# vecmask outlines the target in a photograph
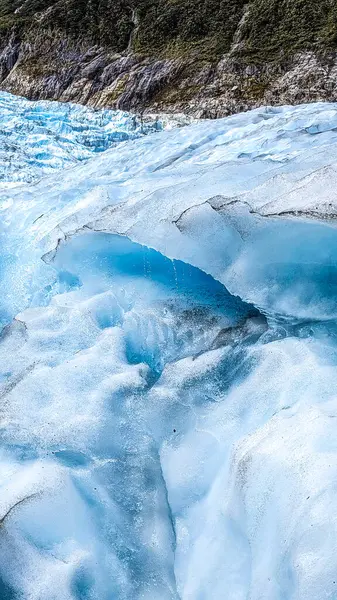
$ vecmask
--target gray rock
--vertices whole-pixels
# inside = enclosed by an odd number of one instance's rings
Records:
[[[46,35],[44,39],[18,41],[13,33],[0,50],[0,85],[1,89],[33,99],[49,99],[89,104],[98,108],[107,107],[145,113],[149,112],[184,113],[196,117],[216,118],[268,104],[277,105],[329,100],[334,102],[337,98],[337,52],[330,52],[321,57],[311,51],[300,52],[283,62],[273,62],[262,64],[245,64],[238,58],[233,49],[215,64],[207,63],[192,58],[156,59],[135,54],[131,51],[123,55],[109,52],[96,46],[90,48],[72,45],[67,40]]]

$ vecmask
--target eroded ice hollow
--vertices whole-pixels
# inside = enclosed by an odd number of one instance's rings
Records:
[[[336,433],[337,399],[336,343],[337,241],[335,221],[337,106],[317,104],[295,108],[262,109],[215,122],[203,122],[129,141],[34,184],[1,189],[1,282],[0,392],[1,400],[0,495],[0,598],[31,600],[314,600],[336,599],[337,486]],[[53,119],[55,105],[46,103],[44,109]]]

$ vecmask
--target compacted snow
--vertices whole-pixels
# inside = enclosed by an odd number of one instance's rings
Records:
[[[0,340],[1,441],[0,454],[0,599],[36,600],[334,600],[337,596],[337,303],[337,199],[337,104],[260,109],[218,121],[205,121],[144,136],[134,128],[134,117],[50,103],[34,104],[3,94],[0,99],[6,117],[1,134],[0,197],[0,318],[2,330]],[[8,170],[6,134],[16,149]],[[68,136],[60,151],[59,136],[64,126]],[[102,152],[107,133],[114,146]],[[36,116],[42,109],[43,133]]]

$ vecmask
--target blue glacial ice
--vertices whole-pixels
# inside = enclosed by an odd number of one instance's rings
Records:
[[[23,164],[21,152],[36,135],[23,125],[23,134],[11,128],[12,143],[18,144],[17,165],[0,185],[0,320],[0,394],[1,398],[0,497],[0,599],[11,600],[335,600],[337,596],[337,447],[336,443],[337,367],[337,104],[315,104],[299,107],[263,108],[217,121],[205,121],[126,140],[102,152],[98,114],[82,109],[43,102],[43,121],[55,124],[43,133],[43,145],[52,158],[57,152],[57,171],[43,170],[32,184],[34,161]],[[73,164],[55,149],[55,134],[61,116],[66,114],[72,142],[77,146]],[[12,103],[13,119],[21,120],[27,108],[26,101],[3,95],[0,101]],[[86,144],[76,136],[80,120],[92,142],[89,154],[78,156]],[[121,123],[111,116],[109,133],[119,135]],[[123,130],[127,132],[133,117],[123,115]],[[40,112],[41,103],[29,105],[29,112]],[[20,172],[21,185],[10,186]]]
[[[54,102],[32,102],[1,91],[0,96],[0,181],[9,183],[22,182],[32,182],[55,170],[74,166],[77,161],[84,161],[90,158],[93,154],[102,152],[120,142],[135,138],[148,133],[165,128],[168,124],[154,118],[144,122],[137,116],[131,116],[122,111],[102,110],[96,111],[79,105]]]

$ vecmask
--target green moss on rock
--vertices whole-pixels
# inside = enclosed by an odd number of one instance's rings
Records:
[[[108,106],[114,106],[116,102],[123,92],[125,91],[128,78],[127,74],[123,75],[125,76],[120,77],[120,78],[117,83],[114,87],[114,89],[108,92],[105,92],[104,96],[105,104]]]

